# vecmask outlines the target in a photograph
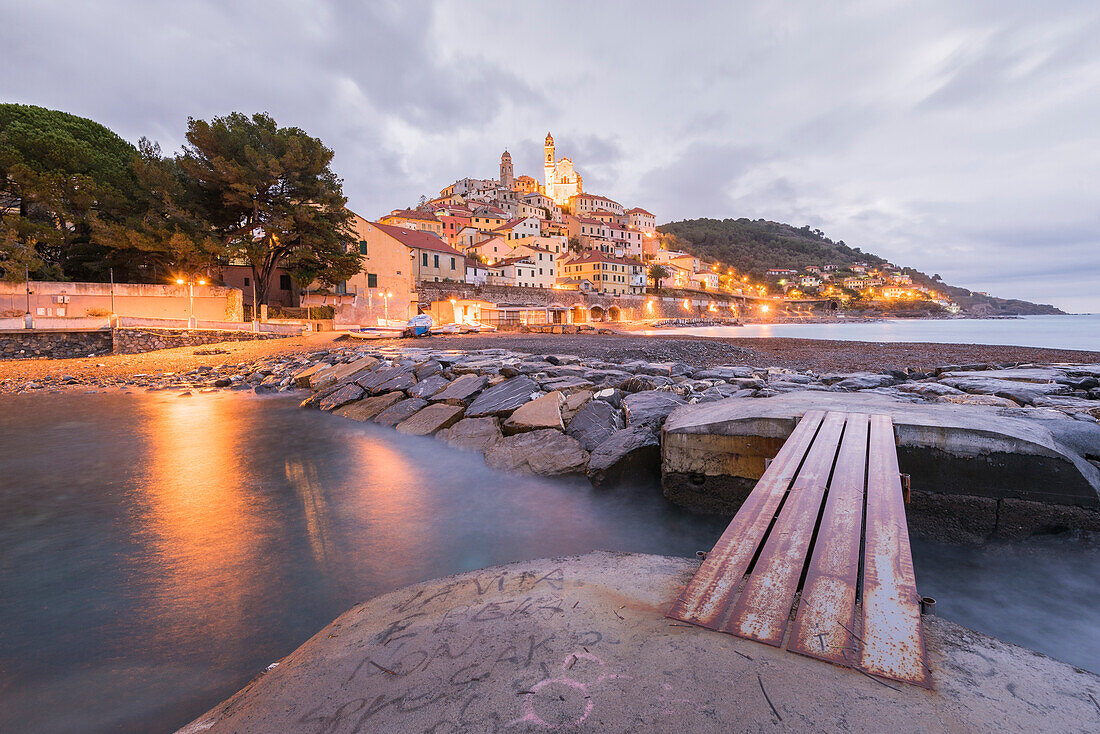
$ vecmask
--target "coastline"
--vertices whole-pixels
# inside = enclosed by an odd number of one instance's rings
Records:
[[[218,375],[239,374],[284,360],[329,350],[403,346],[461,350],[508,349],[535,354],[573,354],[583,358],[678,361],[698,368],[724,364],[749,364],[786,369],[828,371],[931,369],[946,365],[993,364],[1003,366],[1033,363],[1078,362],[1100,363],[1100,351],[1030,347],[912,342],[869,342],[776,337],[719,337],[664,334],[646,336],[625,332],[585,335],[499,333],[437,336],[418,339],[342,340],[338,332],[324,332],[307,336],[260,342],[227,342],[197,347],[183,347],[131,355],[109,355],[85,358],[0,360],[0,394],[30,391],[64,389],[130,389],[154,387],[217,388]]]

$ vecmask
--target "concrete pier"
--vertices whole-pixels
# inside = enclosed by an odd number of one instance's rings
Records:
[[[472,731],[725,732],[756,731],[1086,732],[1100,728],[1100,676],[931,617],[924,624],[934,689],[878,681],[859,672],[667,619],[663,616],[699,565],[694,560],[635,554],[592,553],[584,556],[527,562],[485,569],[400,589],[351,609],[241,691],[179,731],[184,732],[445,732]]]

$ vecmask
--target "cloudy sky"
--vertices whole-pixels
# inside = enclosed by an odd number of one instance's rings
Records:
[[[541,177],[541,142],[548,129],[585,178],[586,189],[655,211],[659,222],[696,217],[764,218],[821,228],[832,237],[976,290],[1060,305],[1072,311],[1100,311],[1100,18],[1100,3],[950,0],[851,2],[499,2],[149,2],[0,0],[0,100],[42,105],[93,118],[133,141],[148,135],[169,152],[181,146],[188,116],[206,118],[234,111],[269,111],[281,125],[299,125],[331,146],[352,208],[371,219],[463,176],[494,177],[503,148],[511,150],[518,172]]]

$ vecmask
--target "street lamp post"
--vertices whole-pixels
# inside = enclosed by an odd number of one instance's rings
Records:
[[[177,278],[176,283],[179,285],[187,284],[189,289],[189,308],[188,329],[193,329],[197,328],[197,320],[194,315],[193,308],[193,288],[196,283],[192,276],[185,281],[183,278]],[[200,278],[197,282],[198,285],[202,286],[206,284],[205,279]]]
[[[384,293],[385,318],[387,327],[389,326],[388,321],[389,323],[388,312],[388,301],[392,294],[388,291]]]
[[[31,291],[29,277],[29,267],[25,267],[26,295],[25,329],[33,329],[33,317],[31,313],[30,300]]]

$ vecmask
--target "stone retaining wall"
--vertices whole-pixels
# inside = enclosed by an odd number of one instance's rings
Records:
[[[0,359],[63,358],[84,357],[111,353],[113,348],[112,335],[108,329],[81,331],[44,331],[24,330],[0,332]]]
[[[237,331],[221,330],[149,329],[138,329],[116,329],[114,333],[114,352],[120,354],[129,354],[142,353],[162,349],[209,344],[230,341],[262,340],[287,337],[289,335],[266,332]]]
[[[169,348],[200,345],[231,341],[283,338],[289,334],[227,330],[204,330],[133,328],[123,328],[114,330],[54,331],[34,330],[0,331],[0,359],[28,359],[37,358],[64,359],[112,354],[134,354]]]

